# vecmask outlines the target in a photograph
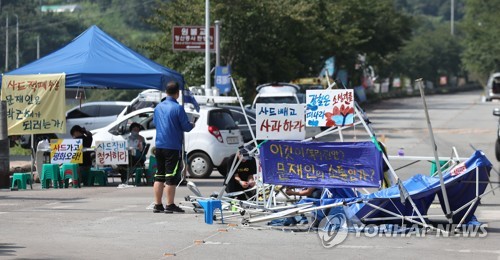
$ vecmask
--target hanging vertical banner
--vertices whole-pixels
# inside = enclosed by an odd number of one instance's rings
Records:
[[[2,85],[1,92],[2,100],[5,100],[7,104],[7,116],[8,134],[13,135],[55,133],[66,133],[65,114],[65,73],[61,74],[12,75],[4,75],[2,78]]]
[[[128,164],[128,151],[126,141],[96,141],[96,161],[97,165],[123,165]]]
[[[82,139],[54,139],[50,141],[50,147],[51,151],[50,156],[51,160],[51,164],[55,164],[72,163],[78,164],[83,162],[83,157],[82,150],[83,148]]]
[[[304,104],[270,104],[258,103],[256,106],[256,127],[257,139],[280,140],[303,140],[305,136],[304,109]]]
[[[225,94],[230,92],[231,91],[230,70],[230,66],[217,66],[215,72],[215,86],[219,89],[221,94]]]
[[[352,89],[336,89],[332,90],[306,90],[306,111],[305,115],[306,125],[312,127],[320,127],[325,126],[329,127],[334,126],[341,126],[352,125],[354,120],[354,94]]]

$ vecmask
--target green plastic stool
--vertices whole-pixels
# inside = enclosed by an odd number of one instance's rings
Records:
[[[59,174],[59,166],[56,164],[43,164],[40,179],[42,185],[42,189],[46,189],[50,188],[50,183],[52,180],[53,187],[57,189],[59,186],[60,175]]]
[[[107,174],[102,170],[91,170],[88,176],[86,185],[89,186],[94,186],[97,182],[97,185],[102,186],[106,186],[107,184]]]
[[[145,172],[145,168],[141,167],[139,167],[135,169],[135,183],[136,185],[140,185],[141,183],[141,178],[142,180],[143,175]]]
[[[12,183],[11,188],[13,189],[17,187],[19,189],[26,189],[27,184],[28,182],[31,186],[32,184],[31,174],[29,173],[14,173],[12,177]],[[19,184],[16,184],[16,182],[19,182]]]
[[[156,174],[157,170],[157,161],[155,157],[156,156],[150,156],[149,162],[149,166],[147,171],[146,172],[147,185],[152,185],[154,182],[153,176]]]
[[[67,188],[69,187],[69,179],[71,179],[73,183],[73,188],[80,188],[81,186],[79,179],[78,168],[78,164],[68,163],[66,163],[61,166],[60,175],[64,183],[64,187]]]
[[[435,161],[429,161],[431,162],[430,175],[431,176],[433,176],[434,173],[437,172],[437,168],[436,163]],[[441,167],[444,167],[442,166],[448,162],[445,160],[440,160],[439,163]]]

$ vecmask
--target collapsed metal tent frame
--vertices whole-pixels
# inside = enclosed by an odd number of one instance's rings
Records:
[[[371,199],[361,198],[354,198],[350,200],[343,200],[331,204],[316,206],[311,203],[289,205],[277,199],[277,194],[283,191],[276,186],[263,183],[263,173],[261,167],[257,167],[257,180],[255,189],[256,193],[253,197],[245,201],[232,198],[248,190],[229,194],[225,192],[226,186],[231,179],[242,160],[239,156],[235,156],[224,182],[223,188],[215,197],[204,197],[199,193],[186,199],[189,203],[196,204],[197,200],[216,199],[221,201],[224,208],[239,211],[239,215],[232,215],[241,218],[241,223],[245,225],[289,217],[302,215],[317,211],[338,207],[344,207],[357,204],[363,204],[373,209],[360,220],[362,221],[387,221],[400,220],[415,224],[429,230],[438,230],[439,228],[432,226],[427,218],[432,217],[444,217],[440,215],[434,215],[422,214],[408,191],[392,166],[387,155],[382,150],[365,114],[356,102],[354,102],[355,117],[360,121],[354,122],[353,126],[361,124],[371,140],[382,153],[382,157],[387,166],[393,184],[398,187],[401,204],[408,202],[413,210],[414,215],[406,215],[400,212],[391,211],[373,203]],[[444,204],[444,216],[449,224],[453,223],[453,216],[467,208],[457,227],[463,224],[482,197],[492,192],[500,186],[491,189],[487,192],[480,194],[479,187],[479,171],[476,167],[476,178],[475,182],[476,193],[474,198],[459,208],[452,211],[449,205],[449,200],[443,178],[443,170],[453,168],[466,158],[459,158],[457,151],[454,147],[450,157],[439,157],[433,134],[421,81],[416,81],[419,85],[426,115],[428,127],[434,152],[434,157],[407,157],[407,159],[417,161],[434,159],[437,171],[434,175],[439,175],[439,184]],[[254,143],[253,149],[247,151],[250,156],[255,158],[257,165],[260,165],[259,145],[252,130],[239,95],[235,82],[231,77],[231,82],[237,96],[251,134],[253,139],[244,146]],[[314,137],[303,140],[303,142],[308,142],[333,133],[338,133],[342,143],[344,141],[342,131],[352,126],[344,126],[342,127],[331,127],[323,131]],[[382,212],[390,216],[382,217],[369,217],[376,212]],[[444,166],[440,165],[440,160],[446,160]],[[439,229],[444,233],[450,232],[450,230]],[[394,203],[390,198],[386,203]]]

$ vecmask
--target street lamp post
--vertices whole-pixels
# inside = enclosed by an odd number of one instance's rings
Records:
[[[16,18],[16,68],[19,68],[19,28],[18,15],[16,14],[14,14]]]
[[[8,57],[9,55],[8,50],[9,52],[8,45],[9,41],[8,40],[8,15],[6,18],[6,42],[5,47],[6,47],[5,64],[5,71],[8,71]]]

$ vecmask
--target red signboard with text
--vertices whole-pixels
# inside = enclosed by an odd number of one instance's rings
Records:
[[[174,51],[205,51],[205,43],[206,35],[204,26],[174,26],[172,30],[172,45]],[[212,25],[210,28],[210,51],[213,52],[215,51],[214,46],[214,34],[215,30]]]

